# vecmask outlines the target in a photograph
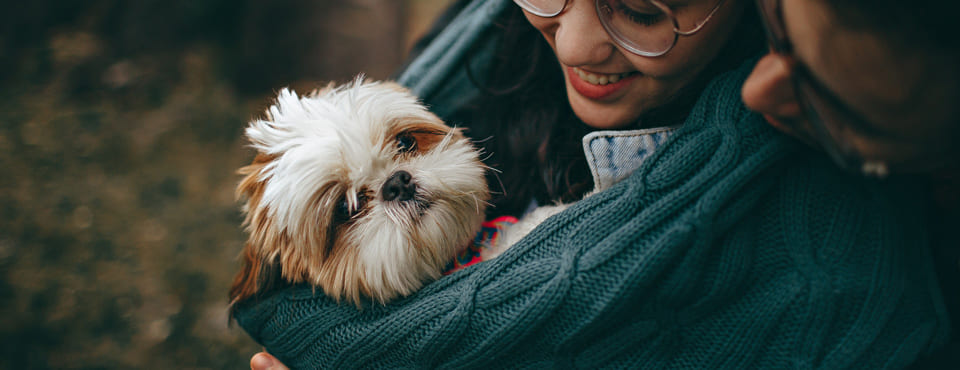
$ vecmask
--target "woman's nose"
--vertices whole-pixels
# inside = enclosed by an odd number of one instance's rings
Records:
[[[616,49],[599,20],[594,5],[594,1],[586,0],[571,0],[564,11],[554,19],[557,23],[554,36],[557,57],[562,64],[572,66],[585,66],[599,64],[607,60]]]

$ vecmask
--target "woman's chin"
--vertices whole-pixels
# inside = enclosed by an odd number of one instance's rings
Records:
[[[568,100],[576,116],[587,125],[595,129],[602,130],[622,129],[629,126],[637,120],[641,113],[637,102],[629,102],[614,96],[603,100],[598,100],[585,96],[571,86],[569,79],[567,82],[567,94]]]
[[[638,113],[631,112],[621,107],[602,104],[598,104],[594,102],[582,100],[575,96],[569,96],[570,100],[571,106],[575,114],[583,123],[592,128],[600,130],[604,130],[621,129],[629,126],[640,117]]]

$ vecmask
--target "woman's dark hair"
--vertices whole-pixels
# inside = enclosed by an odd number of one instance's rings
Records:
[[[487,164],[498,171],[489,174],[488,181],[493,192],[491,215],[521,215],[534,199],[538,204],[548,204],[553,201],[571,201],[580,197],[592,188],[592,179],[581,148],[581,139],[590,129],[575,116],[567,101],[562,72],[549,46],[537,30],[530,25],[517,6],[512,8],[498,23],[503,33],[488,74],[478,84],[484,92],[456,115],[455,120],[466,124],[469,135],[484,149]],[[472,74],[475,67],[467,65]]]
[[[489,174],[488,181],[494,194],[487,216],[511,215],[520,217],[534,200],[540,205],[578,200],[593,188],[593,180],[583,152],[582,137],[592,129],[579,120],[573,112],[567,99],[562,71],[551,48],[540,33],[527,21],[519,7],[513,7],[497,21],[501,39],[496,53],[484,76],[476,76],[480,66],[464,65],[475,77],[475,83],[485,92],[450,116],[443,118],[469,128],[467,133],[486,154],[485,163],[498,171]],[[751,6],[744,15],[720,56],[703,71],[697,82],[687,88],[673,103],[645,114],[644,122],[654,122],[659,126],[682,123],[696,99],[711,77],[738,66],[748,58],[759,55],[764,45],[763,33],[757,16]],[[461,1],[456,4],[460,6],[469,1]]]

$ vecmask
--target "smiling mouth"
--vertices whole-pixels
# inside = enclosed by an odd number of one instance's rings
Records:
[[[599,101],[607,99],[622,91],[642,74],[636,71],[616,74],[601,74],[592,72],[588,72],[576,67],[567,67],[567,79],[570,86],[580,95],[589,99]]]
[[[572,70],[584,81],[594,85],[606,85],[618,82],[622,79],[628,77],[638,73],[636,72],[630,72],[614,74],[605,74],[590,72],[588,72],[576,67],[572,67]]]

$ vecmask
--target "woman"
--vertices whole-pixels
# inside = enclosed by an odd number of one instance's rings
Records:
[[[704,27],[686,36],[676,36],[669,19],[657,20],[658,8],[637,8],[650,14],[638,24],[625,18],[623,8],[602,19],[596,16],[593,2],[553,2],[554,6],[563,10],[565,16],[541,17],[508,4],[488,36],[501,35],[491,62],[483,53],[467,52],[455,70],[478,82],[451,84],[469,86],[480,91],[450,93],[447,87],[439,87],[434,94],[420,90],[423,75],[445,76],[433,67],[414,64],[399,79],[410,85],[447,121],[465,125],[490,157],[487,162],[499,171],[499,176],[488,179],[496,195],[490,216],[510,215],[519,217],[534,203],[574,202],[595,187],[587,161],[583,154],[583,137],[593,130],[666,128],[681,124],[707,82],[718,74],[736,67],[759,53],[764,45],[758,20],[745,1],[691,1],[675,13],[683,31],[694,30],[700,22]],[[660,42],[658,52],[669,51],[658,57],[638,55],[609,40],[602,26],[605,21],[617,24],[626,33],[649,35],[648,39]],[[585,71],[597,76],[630,74],[633,81],[608,96],[591,98],[578,91],[576,86],[591,88],[578,73]],[[464,105],[462,97],[479,94],[476,99]],[[471,2],[461,1],[453,7],[453,12]],[[542,1],[522,2],[518,4],[549,4]]]
[[[597,187],[605,189],[552,218],[502,256],[434,282],[412,296],[382,307],[344,308],[304,287],[293,288],[239,308],[237,321],[272,353],[293,367],[479,367],[485,365],[591,367],[695,367],[699,368],[905,366],[944,342],[946,335],[941,300],[929,268],[924,229],[914,216],[920,212],[911,202],[915,187],[907,181],[869,182],[839,171],[821,156],[813,155],[767,127],[740,103],[740,88],[750,65],[717,77],[705,74],[732,35],[737,18],[748,4],[734,0],[693,2],[668,7],[665,3],[571,0],[554,10],[539,6],[550,2],[520,1],[525,17],[543,35],[566,71],[564,98],[587,127],[608,129],[673,125],[678,115],[683,124],[650,155],[632,159],[638,168],[625,178],[593,173]],[[659,44],[621,36],[628,22],[650,26],[676,19],[676,33],[693,33]],[[415,74],[411,83],[434,106],[443,110],[444,91],[460,88],[456,75],[431,80]],[[628,78],[622,89],[577,85],[586,80]],[[488,1],[464,14],[482,14],[503,2]],[[641,109],[615,104],[625,97]],[[702,91],[695,86],[708,78],[712,82]],[[617,143],[616,134],[599,141]],[[674,63],[685,64],[671,75]],[[596,160],[593,168],[608,169]]]

